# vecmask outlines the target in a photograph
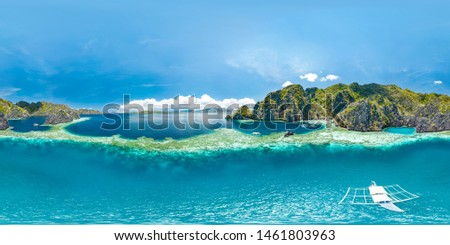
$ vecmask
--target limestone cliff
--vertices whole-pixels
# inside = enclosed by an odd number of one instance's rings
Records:
[[[416,93],[406,89],[402,89],[395,85],[384,85],[374,84],[360,85],[356,83],[349,84],[336,84],[324,89],[314,88],[303,89],[301,85],[292,85],[285,88],[268,94],[263,101],[258,102],[252,111],[247,110],[244,115],[240,110],[233,116],[234,120],[247,118],[265,120],[280,120],[291,121],[325,119],[334,120],[337,125],[356,131],[379,131],[387,127],[399,127],[403,126],[416,127],[418,132],[430,132],[450,130],[450,97],[446,95]]]
[[[80,118],[78,113],[74,110],[61,110],[57,112],[52,114],[46,119],[45,124],[56,124],[72,122],[73,120],[78,119]]]
[[[2,114],[4,118],[13,119],[17,119],[24,118],[29,116],[29,113],[24,109],[16,105],[15,105],[11,102],[0,98],[0,114]]]
[[[48,102],[42,102],[30,103],[23,101],[21,101],[15,104],[9,101],[0,98],[0,130],[6,130],[9,126],[8,119],[18,119],[25,118],[31,116],[48,116],[46,123],[50,124],[54,124],[63,123],[69,122],[79,118],[79,111],[73,109],[66,105],[60,104],[56,104]],[[95,111],[86,111],[92,113]]]
[[[7,119],[1,114],[0,115],[0,130],[5,130],[9,128],[9,124]]]

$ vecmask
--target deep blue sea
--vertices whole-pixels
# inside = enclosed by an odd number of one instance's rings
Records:
[[[212,133],[214,129],[225,128],[232,128],[246,134],[257,132],[261,135],[267,135],[277,132],[283,132],[289,130],[297,134],[301,134],[308,133],[314,130],[321,129],[324,125],[306,125],[298,123],[289,123],[273,122],[275,123],[247,122],[243,123],[227,121],[223,119],[213,119],[204,124],[202,113],[178,113],[180,123],[184,128],[177,127],[173,114],[153,114],[147,115],[131,114],[127,115],[119,114],[112,116],[109,118],[102,115],[97,115],[83,116],[89,118],[89,120],[74,124],[69,125],[66,130],[74,134],[91,137],[120,135],[122,138],[131,139],[136,139],[143,136],[157,140],[163,140],[167,138],[180,139],[187,138],[202,134]],[[101,127],[103,123],[111,125],[115,123],[114,117],[120,118],[123,123],[121,126],[110,129],[105,126]],[[167,126],[158,130],[159,125],[164,125],[162,121],[167,121]],[[189,116],[193,117],[193,123],[189,124]],[[193,125],[194,123],[199,126]]]
[[[371,148],[360,146],[347,146],[335,144],[285,147],[267,146],[249,150],[237,149],[191,152],[164,152],[144,151],[87,143],[63,141],[0,138],[0,224],[101,224],[105,223],[122,224],[327,224],[450,224],[450,140],[433,140],[382,148]],[[379,185],[398,184],[421,198],[398,204],[406,213],[396,213],[374,206],[337,205],[349,187],[366,187],[374,179]]]
[[[34,117],[29,117],[25,119],[15,120],[9,120],[9,124],[13,131],[18,132],[43,131],[46,131],[50,129],[50,126],[43,126],[44,123],[46,119],[46,117],[40,117],[36,116]]]

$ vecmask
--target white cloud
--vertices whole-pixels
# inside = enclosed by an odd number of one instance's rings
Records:
[[[4,97],[12,95],[16,93],[22,89],[18,88],[12,87],[7,87],[5,88],[0,88],[0,97]]]
[[[332,74],[330,74],[326,76],[326,80],[327,79],[331,81],[339,79],[339,76]]]
[[[435,80],[437,81],[434,81],[434,84],[440,85],[444,83],[443,82],[439,80]]]
[[[327,76],[321,78],[320,81],[324,82],[325,81],[333,81],[339,79],[339,76],[333,74],[330,74],[326,75]]]
[[[293,83],[289,81],[286,81],[286,82],[282,84],[282,88],[284,88],[288,86],[293,85]]]
[[[244,105],[248,105],[250,106],[256,104],[255,100],[250,98],[246,98],[238,99],[232,98],[220,100],[215,99],[206,94],[205,94],[198,98],[194,97],[194,103],[200,105],[200,109],[204,109],[206,105],[217,105],[223,108],[227,108],[232,105],[236,104],[240,106]],[[130,104],[139,105],[143,107],[145,111],[148,109],[148,105],[153,105],[153,110],[160,110],[164,105],[168,105],[170,110],[170,105],[174,104],[174,98],[158,100],[151,98],[142,100],[136,100],[130,101]],[[190,96],[178,96],[179,104],[188,104]],[[123,105],[120,110],[123,111]]]
[[[302,76],[301,74],[300,79],[304,80],[305,79],[310,82],[315,82],[317,80],[318,76],[317,74],[312,73],[308,73],[303,75]]]

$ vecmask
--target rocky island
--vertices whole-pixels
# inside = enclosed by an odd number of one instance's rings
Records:
[[[55,124],[71,122],[76,119],[80,119],[80,114],[95,114],[100,112],[93,110],[82,109],[78,110],[73,109],[66,105],[60,104],[56,104],[48,102],[36,102],[30,103],[23,101],[21,101],[15,104],[9,101],[0,98],[0,130],[4,130],[9,128],[8,119],[19,119],[26,118],[32,116],[43,116],[47,117],[45,124]]]
[[[290,122],[312,120],[331,120],[341,127],[356,131],[379,131],[387,127],[416,127],[417,132],[433,132],[450,130],[450,96],[432,93],[428,94],[416,93],[410,90],[401,88],[395,85],[384,85],[374,84],[360,85],[355,82],[349,85],[336,84],[324,89],[314,88],[303,89],[301,85],[292,85],[277,91],[269,93],[262,101],[258,102],[252,110],[247,106],[243,106],[232,116],[233,120],[249,119],[258,120],[281,120]]]
[[[91,109],[81,108],[83,109],[79,109],[78,112],[78,114],[83,115],[97,115],[101,114],[101,112],[97,110]]]
[[[9,126],[8,120],[3,116],[5,115],[0,115],[0,130],[4,130],[8,128]]]

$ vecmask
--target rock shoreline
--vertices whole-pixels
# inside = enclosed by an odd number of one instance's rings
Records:
[[[269,93],[264,99],[256,104],[252,110],[247,106],[243,106],[232,116],[233,120],[251,119],[256,120],[283,120],[288,122],[314,120],[322,120],[333,121],[339,126],[350,130],[363,132],[380,131],[389,127],[415,127],[418,133],[427,132],[436,132],[450,130],[450,96],[437,94],[422,94],[403,89],[395,85],[384,85],[374,84],[360,85],[355,82],[349,85],[336,84],[324,89],[314,88],[303,89],[302,85],[291,85],[281,90]]]
[[[0,130],[5,130],[9,128],[8,119],[21,119],[26,118],[32,116],[46,116],[47,118],[45,124],[55,125],[58,124],[71,122],[75,120],[80,118],[80,114],[100,114],[100,112],[95,110],[89,109],[83,109],[77,110],[73,109],[66,105],[62,104],[56,104],[48,102],[42,102],[30,103],[23,101],[21,101],[15,104],[9,101],[0,98]]]

